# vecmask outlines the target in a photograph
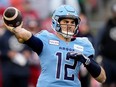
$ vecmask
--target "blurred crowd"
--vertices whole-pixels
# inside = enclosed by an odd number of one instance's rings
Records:
[[[23,16],[23,19],[24,23],[23,27],[28,30],[35,34],[39,32],[44,29],[45,29],[52,33],[55,32],[52,30],[51,23],[51,13],[59,6],[63,4],[69,4],[73,6],[80,14],[81,22],[79,28],[79,32],[76,37],[88,37],[88,38],[92,43],[94,47],[96,52],[95,59],[97,62],[103,66],[106,72],[107,79],[105,83],[101,84],[95,81],[89,74],[86,69],[82,65],[81,70],[79,76],[80,79],[82,84],[82,87],[116,87],[116,67],[115,69],[116,63],[116,1],[114,0],[0,0],[0,87],[36,87],[37,78],[38,78],[41,72],[41,68],[40,64],[39,59],[36,53],[34,52],[28,47],[22,44],[18,43],[18,42],[11,32],[5,30],[5,27],[2,22],[2,15],[4,11],[7,7],[12,6],[18,8],[21,12]]]

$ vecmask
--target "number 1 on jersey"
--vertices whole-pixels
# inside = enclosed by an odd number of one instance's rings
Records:
[[[59,57],[57,57],[58,59],[57,70],[56,74],[56,78],[59,79],[60,77],[61,64],[62,59],[61,58],[62,54],[59,52],[58,52],[55,54]]]

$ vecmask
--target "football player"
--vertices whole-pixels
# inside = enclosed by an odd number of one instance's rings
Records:
[[[39,55],[41,67],[42,69],[40,76],[37,83],[37,87],[81,87],[81,84],[79,80],[78,75],[80,68],[81,64],[84,64],[90,74],[99,82],[103,83],[106,79],[106,77],[104,69],[95,62],[93,58],[94,54],[94,49],[92,45],[89,40],[85,37],[81,37],[73,38],[74,35],[78,33],[78,28],[80,21],[80,19],[77,12],[76,12],[74,8],[68,5],[63,5],[59,7],[53,12],[52,21],[52,25],[55,32],[55,34],[49,33],[49,32],[45,30],[35,35],[35,36],[30,32],[23,28],[19,27],[14,28],[10,29],[11,33],[12,31],[20,43],[23,43],[29,46],[30,47]],[[9,26],[5,25],[9,31]]]

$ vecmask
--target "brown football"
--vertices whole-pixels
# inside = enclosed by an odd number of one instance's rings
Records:
[[[10,7],[6,8],[6,9],[3,14],[3,18],[4,22],[7,26],[14,27],[20,26],[22,22],[22,14],[21,13],[17,8],[13,7]]]

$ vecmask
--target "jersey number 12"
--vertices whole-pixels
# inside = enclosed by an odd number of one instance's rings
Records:
[[[71,76],[68,76],[68,69],[72,70],[70,69],[74,70],[77,64],[77,60],[75,58],[74,61],[73,65],[71,65],[65,64],[63,68],[65,69],[63,69],[64,71],[64,80],[72,80],[73,82],[74,78],[74,75],[73,72]],[[62,53],[61,52],[57,52],[56,55],[58,56],[57,59],[58,57],[57,67],[56,78],[59,79],[60,79],[60,73],[61,69],[62,65],[61,67],[62,63]],[[66,57],[67,62],[69,59],[71,59]]]

